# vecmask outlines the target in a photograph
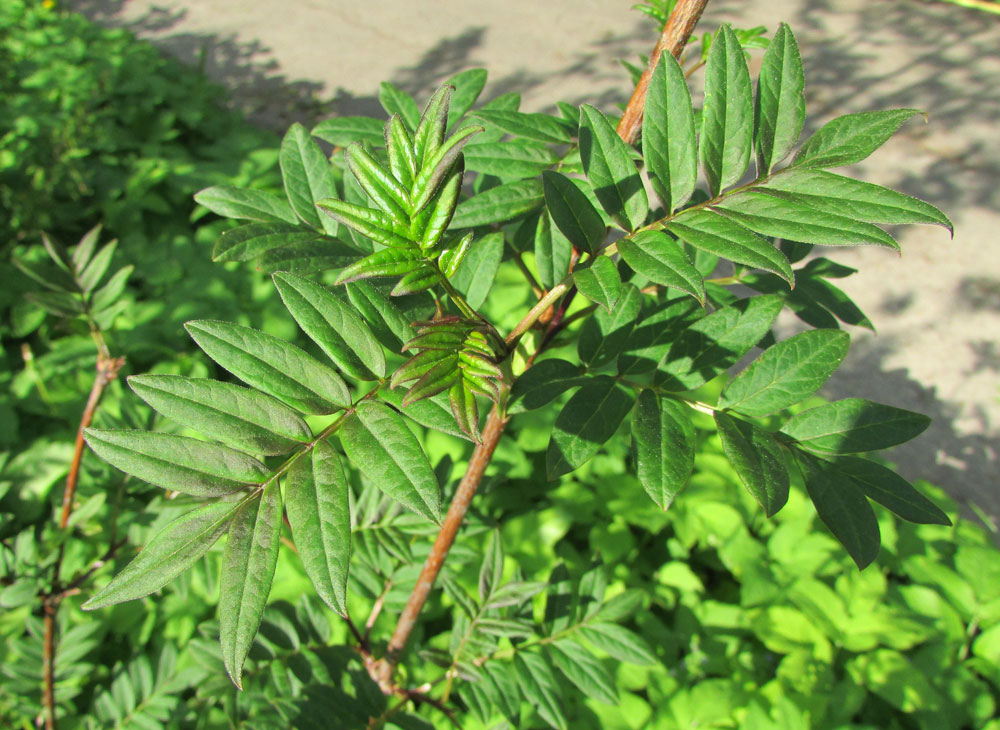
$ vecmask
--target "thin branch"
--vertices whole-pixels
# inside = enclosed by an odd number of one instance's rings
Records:
[[[658,61],[664,52],[670,52],[677,58],[686,45],[692,31],[700,18],[708,0],[679,0],[671,14],[651,55],[646,69],[639,80],[617,127],[618,134],[628,145],[634,142],[641,126],[648,84]]]

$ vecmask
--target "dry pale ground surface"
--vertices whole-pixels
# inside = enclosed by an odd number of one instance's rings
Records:
[[[898,231],[904,254],[901,258],[883,249],[826,249],[826,254],[861,271],[841,284],[876,324],[878,335],[854,328],[851,355],[823,392],[831,398],[861,396],[929,414],[935,422],[923,436],[891,453],[905,477],[935,481],[965,503],[974,502],[995,518],[1000,515],[1000,386],[1000,143],[1000,17],[947,4],[904,0],[712,0],[698,30],[711,30],[726,21],[745,27],[789,22],[798,37],[807,73],[808,132],[834,116],[855,111],[911,106],[929,112],[927,125],[916,117],[885,147],[849,173],[929,200],[955,221],[954,241],[941,228],[908,226]],[[629,95],[630,85],[617,60],[648,53],[657,35],[653,24],[629,8],[632,0],[592,0],[473,2],[466,0],[75,0],[66,4],[105,24],[125,26],[186,62],[202,65],[254,119],[281,132],[291,121],[313,122],[328,114],[381,114],[376,97],[379,82],[389,80],[422,99],[445,78],[465,68],[486,67],[490,74],[486,98],[517,89],[523,95],[522,110],[547,110],[555,100],[592,103],[610,112]]]

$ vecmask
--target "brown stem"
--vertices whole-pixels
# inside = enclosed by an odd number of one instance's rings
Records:
[[[393,683],[392,675],[462,523],[467,510],[496,448],[509,419],[495,407],[491,411],[481,435],[481,441],[475,448],[417,582],[399,619],[383,659],[366,662],[369,673],[386,695],[406,693]],[[678,56],[683,49],[708,0],[679,0],[670,16],[651,57],[651,65],[644,73],[630,100],[618,129],[619,135],[628,143],[632,142],[641,122],[646,90],[655,62],[665,50]],[[544,295],[506,338],[509,347],[571,288],[572,278],[568,277]],[[564,309],[547,331],[552,334],[559,324]],[[635,120],[625,126],[626,119]]]
[[[84,447],[84,430],[90,426],[100,400],[107,385],[116,378],[119,371],[125,362],[124,358],[111,358],[106,356],[106,349],[99,348],[96,375],[78,428],[74,451],[66,481],[59,524],[60,529],[66,529],[72,512],[74,499]],[[59,549],[53,568],[53,585],[43,599],[44,621],[43,662],[43,702],[46,730],[55,730],[56,724],[54,689],[55,657],[55,620],[59,605],[67,589],[60,585],[59,576],[65,542]],[[74,580],[67,588],[71,589],[79,584]],[[111,555],[118,546],[112,546]]]
[[[648,85],[653,72],[662,54],[668,51],[678,58],[709,0],[679,0],[671,14],[651,55],[646,68],[639,80],[617,127],[618,134],[628,145],[634,142],[641,126]]]

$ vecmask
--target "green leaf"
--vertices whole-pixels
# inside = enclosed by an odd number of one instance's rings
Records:
[[[656,383],[667,390],[694,390],[735,364],[755,345],[763,340],[783,307],[784,299],[776,295],[762,295],[740,300],[733,305],[721,308],[691,324],[676,337],[667,355],[659,365]]]
[[[639,315],[642,295],[636,287],[630,283],[623,284],[624,291],[613,311],[608,313],[598,309],[593,316],[585,321],[576,347],[581,360],[592,368],[599,368],[615,359],[622,350],[627,342]]]
[[[671,53],[664,52],[653,73],[647,93],[642,129],[642,149],[646,167],[650,174],[650,180],[667,213],[671,213],[686,202],[694,191],[697,180],[697,149],[691,96],[682,69]]]
[[[381,82],[379,96],[379,102],[389,115],[399,114],[409,129],[415,130],[420,120],[420,111],[412,97],[408,94],[389,82]]]
[[[172,375],[129,376],[128,381],[134,392],[156,410],[178,423],[245,451],[267,455],[283,454],[312,439],[311,430],[295,411],[267,395],[230,383]]]
[[[568,726],[562,710],[562,701],[560,689],[555,679],[553,670],[542,656],[528,651],[519,651],[514,656],[513,662],[518,683],[525,697],[537,710],[540,717],[558,730],[568,730]]]
[[[631,375],[653,371],[662,363],[679,333],[694,320],[704,315],[704,311],[694,299],[687,297],[680,297],[675,299],[659,302],[649,301],[645,306],[639,322],[628,337],[618,362],[620,374]]]
[[[484,130],[480,127],[463,127],[441,144],[430,159],[426,159],[412,186],[412,214],[418,214],[433,198],[443,181],[450,176],[462,153],[462,149],[471,141],[472,136]]]
[[[369,329],[350,307],[325,288],[305,278],[285,273],[276,273],[273,278],[283,302],[304,332],[333,360],[344,373],[362,380],[385,377],[386,372],[385,358],[381,346]]]
[[[338,453],[325,440],[317,442],[311,454],[305,454],[292,465],[285,480],[285,508],[295,544],[304,568],[318,595],[329,607],[341,616],[347,616],[346,595],[351,547],[351,530],[349,500],[349,481]]]
[[[339,433],[346,452],[352,464],[358,467],[369,481],[390,497],[417,513],[439,524],[441,510],[439,488],[433,471],[420,445],[400,415],[388,407],[377,402],[365,401],[359,404],[354,415],[346,420]]]
[[[445,83],[436,90],[427,103],[414,133],[413,147],[418,170],[428,167],[429,162],[442,145],[446,129],[446,123],[450,102],[450,97],[455,88]]]
[[[234,513],[240,507],[240,503],[216,502],[205,505],[174,520],[156,534],[139,554],[101,590],[87,601],[81,608],[91,610],[143,597],[156,591],[192,565],[208,551],[227,529]]]
[[[719,406],[754,417],[762,417],[800,402],[817,391],[838,367],[848,351],[850,338],[845,332],[838,330],[814,330],[801,333],[776,344],[768,349],[727,385],[719,399]]]
[[[508,404],[508,412],[514,414],[539,408],[551,402],[568,389],[581,385],[588,380],[585,376],[581,376],[579,366],[558,358],[550,358],[537,363],[523,373],[514,383],[511,389]]]
[[[413,140],[399,116],[394,114],[384,127],[384,134],[386,149],[390,170],[395,178],[407,190],[411,187],[417,171],[417,161],[413,147]]]
[[[349,169],[370,200],[398,224],[405,226],[410,222],[409,210],[410,206],[408,191],[360,144],[354,143],[345,150],[345,158]]]
[[[361,116],[346,116],[328,119],[321,122],[313,128],[312,135],[327,142],[336,147],[346,147],[354,141],[376,146],[383,142],[383,128],[384,122],[374,118]]]
[[[351,405],[351,397],[344,382],[335,372],[292,344],[271,335],[249,328],[225,322],[202,320],[185,323],[186,329],[202,350],[223,367],[254,388],[270,394],[299,411],[310,414],[328,414]]]
[[[557,118],[543,114],[532,114],[508,110],[490,110],[483,109],[472,112],[472,116],[493,127],[515,136],[546,143],[567,144],[571,142],[571,136],[565,124]]]
[[[771,272],[783,278],[791,285],[794,281],[794,274],[790,264],[784,254],[765,239],[761,238],[737,223],[715,212],[704,210],[698,210],[680,214],[665,226],[669,231],[694,247],[737,263]]]
[[[423,264],[401,278],[390,292],[391,297],[410,295],[422,292],[442,282],[444,278],[437,269],[427,264]]]
[[[97,253],[90,260],[78,277],[78,281],[81,291],[88,293],[94,289],[106,273],[117,245],[117,240],[113,240],[99,249]]]
[[[810,466],[806,466],[806,485],[808,493],[820,518],[844,547],[861,570],[877,558],[881,543],[880,532],[876,515],[864,494],[852,481],[839,478],[837,472],[810,459]]]
[[[908,441],[923,432],[930,425],[930,418],[924,415],[858,398],[850,398],[827,404],[798,413],[783,426],[781,431],[807,448],[825,452],[841,454],[880,450]]]
[[[700,155],[712,196],[716,196],[723,190],[739,181],[746,170],[750,161],[753,132],[753,107],[751,83],[744,53],[730,26],[722,25],[713,41],[705,72],[705,98],[702,115]]]
[[[126,265],[114,273],[103,286],[94,293],[91,299],[91,308],[93,312],[99,312],[115,304],[124,291],[126,284],[134,269],[134,265]]]
[[[85,269],[93,254],[103,228],[102,224],[97,224],[82,237],[76,246],[71,257],[72,268],[78,275]],[[56,250],[50,238],[46,235],[43,240],[43,244],[50,253],[50,257],[55,252],[54,260],[60,268],[67,269],[66,264],[62,257]]]
[[[715,420],[725,454],[748,491],[765,511],[766,516],[771,517],[786,504],[789,492],[789,476],[781,448],[771,433],[753,424],[733,418],[721,412],[715,412]]]
[[[545,203],[554,223],[573,245],[582,252],[595,253],[603,242],[607,233],[607,229],[600,215],[587,197],[573,181],[558,172],[547,170],[542,174]]]
[[[517,141],[489,142],[468,145],[464,150],[463,154],[467,168],[484,174],[493,175],[503,179],[521,179],[535,177],[559,160],[556,156],[545,144],[529,141]]]
[[[461,202],[457,207],[451,221],[451,229],[469,228],[510,221],[541,206],[545,200],[541,182],[535,179],[512,182],[495,187]]]
[[[393,248],[387,248],[376,252],[342,269],[337,278],[335,284],[344,284],[367,278],[393,276],[403,276],[424,266],[418,250],[404,250]]]
[[[456,289],[464,295],[468,304],[475,309],[481,306],[489,293],[503,256],[504,238],[502,232],[489,233],[477,241],[473,241],[467,254],[451,279]]]
[[[522,605],[547,587],[549,583],[542,581],[518,581],[505,584],[497,589],[489,600],[483,604],[483,610]]]
[[[273,249],[321,239],[315,231],[305,230],[300,226],[283,223],[249,223],[223,232],[213,248],[212,257],[214,262],[247,261],[252,260]],[[350,251],[357,256],[357,251]]]
[[[317,203],[318,208],[323,212],[368,238],[385,246],[406,250],[416,248],[416,244],[411,238],[407,227],[387,214],[367,207],[327,197]]]
[[[476,101],[484,88],[487,80],[487,69],[468,69],[454,75],[444,83],[455,87],[450,99],[447,128],[451,128],[465,115]]]
[[[860,162],[885,143],[907,119],[922,112],[915,109],[897,109],[882,111],[864,112],[841,116],[830,121],[813,134],[800,148],[791,165],[798,167],[836,167]]]
[[[482,603],[492,596],[502,577],[504,560],[501,536],[498,530],[493,530],[489,534],[479,575],[478,582],[479,599]]]
[[[198,497],[219,497],[246,489],[250,485],[262,483],[270,476],[270,470],[257,459],[231,448],[187,437],[152,432],[86,429],[85,434],[87,443],[97,455],[117,468],[144,481],[169,489]]]
[[[241,677],[243,665],[259,627],[270,591],[276,565],[282,520],[281,494],[276,481],[272,481],[265,489],[258,500],[249,501],[240,508],[231,521],[220,573],[219,628],[223,659],[227,672],[236,686],[242,689]]]
[[[640,394],[631,422],[633,464],[637,476],[643,487],[656,504],[663,510],[668,509],[679,491],[685,487],[693,471],[696,442],[696,437],[687,407],[670,398],[658,398],[651,390],[642,390]]]
[[[642,182],[628,146],[618,135],[608,119],[597,109],[586,104],[581,106],[579,143],[582,163],[587,178],[604,210],[626,231],[633,231],[643,224],[648,213],[648,201]]]
[[[899,246],[891,236],[876,226],[841,215],[821,211],[802,203],[756,192],[747,192],[724,199],[715,209],[746,227],[760,234],[813,244],[828,245],[853,245],[871,243],[899,250]]]
[[[217,214],[224,217],[255,220],[265,222],[281,222],[297,224],[298,219],[287,200],[273,193],[257,190],[220,185],[206,188],[195,194],[194,198],[197,203]]]
[[[383,389],[379,394],[382,399],[392,405],[404,415],[422,426],[465,439],[470,441],[470,436],[461,430],[457,425],[447,398],[443,394],[408,403],[405,407],[401,404],[405,396],[404,391]]]
[[[774,165],[782,161],[798,141],[805,120],[804,73],[798,47],[792,31],[782,22],[770,43],[763,59],[757,87],[755,140],[757,151],[758,176],[768,174]]]
[[[548,645],[549,655],[555,665],[586,697],[595,699],[606,704],[617,705],[619,701],[614,681],[607,669],[584,648],[572,639],[562,639]]]
[[[581,294],[610,312],[618,301],[623,291],[621,278],[614,263],[607,256],[597,256],[589,267],[579,269],[574,272],[574,283]]]
[[[403,344],[417,335],[410,323],[410,318],[380,289],[365,281],[356,281],[344,285],[350,301],[362,315],[384,347],[394,352],[399,352]]]
[[[566,403],[556,420],[546,454],[546,467],[548,478],[553,480],[574,470],[593,457],[605,442],[612,437],[630,410],[634,401],[632,393],[608,376],[598,376],[588,380]]]
[[[535,263],[541,285],[547,289],[551,288],[568,274],[569,266],[572,256],[572,244],[558,229],[553,226],[551,218],[547,212],[543,211],[539,217],[535,228],[534,245]]]
[[[295,122],[287,132],[280,146],[279,161],[286,194],[293,210],[304,222],[331,235],[335,235],[337,231],[336,223],[328,218],[320,216],[315,206],[316,202],[322,199],[337,196],[336,185],[330,163],[320,147],[301,124]]]
[[[845,481],[854,485],[869,498],[889,509],[904,520],[920,524],[952,525],[946,514],[902,477],[889,468],[868,460],[855,457],[845,457],[838,460],[828,468],[838,483]]]
[[[657,664],[657,660],[644,640],[633,632],[619,625],[607,623],[589,623],[579,629],[580,636],[593,645],[619,661],[642,665]]]
[[[826,213],[836,214],[871,223],[894,224],[924,223],[941,225],[953,233],[952,223],[943,213],[930,204],[884,187],[835,174],[827,171],[802,168],[793,168],[775,176],[759,189],[773,195],[789,196],[794,200]]]
[[[690,294],[703,304],[705,300],[705,289],[703,277],[693,265],[680,244],[661,231],[644,231],[618,241],[618,249],[627,264],[637,273],[645,277],[654,283],[675,288]]]

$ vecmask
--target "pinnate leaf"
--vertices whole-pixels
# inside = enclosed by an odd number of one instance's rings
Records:
[[[468,304],[475,309],[483,304],[492,286],[503,256],[504,243],[503,234],[496,231],[472,242],[468,252],[452,277],[452,283],[465,297]]]
[[[279,159],[285,190],[292,208],[303,221],[315,228],[323,230],[330,235],[335,235],[337,231],[336,223],[330,219],[320,216],[315,206],[316,201],[336,195],[336,185],[329,160],[304,127],[295,122],[286,133],[280,148]]]
[[[195,194],[194,198],[196,202],[223,217],[254,220],[264,222],[281,222],[297,224],[298,220],[287,200],[275,194],[260,190],[246,189],[220,185],[207,188]]]
[[[902,477],[890,469],[882,465],[868,460],[855,457],[845,457],[826,467],[834,476],[838,482],[845,481],[854,485],[869,498],[889,509],[904,520],[920,524],[931,524],[950,525],[951,521],[946,514]]]
[[[753,131],[753,108],[750,78],[744,53],[730,26],[724,24],[715,36],[706,67],[705,84],[705,99],[702,116],[700,155],[712,195],[716,195],[739,180],[746,170],[750,160]]]
[[[807,490],[819,516],[836,538],[844,547],[861,570],[877,558],[881,543],[880,534],[877,518],[863,491],[850,480],[840,478],[838,472],[829,468],[822,462],[806,457],[799,462],[805,464]]]
[[[249,501],[240,508],[231,520],[220,574],[219,628],[223,659],[227,672],[237,687],[242,688],[241,678],[243,665],[258,630],[270,591],[276,565],[282,519],[281,494],[276,481],[272,481],[263,491],[259,499]]]
[[[212,254],[213,261],[222,262],[252,260],[274,249],[320,240],[319,233],[304,229],[299,225],[269,222],[271,223],[249,223],[223,232],[215,244]],[[344,253],[351,253],[357,256],[357,252],[344,246]]]
[[[686,202],[694,191],[697,180],[697,149],[691,96],[681,67],[671,53],[664,52],[650,80],[642,126],[643,156],[652,183],[667,213],[671,213]]]
[[[608,376],[598,376],[589,380],[573,395],[560,412],[553,429],[546,456],[546,467],[549,480],[555,479],[574,470],[593,457],[604,443],[613,436],[635,402],[632,393]]]
[[[705,300],[705,290],[703,277],[693,265],[681,246],[668,235],[660,231],[643,231],[631,237],[621,239],[618,244],[618,250],[631,268],[654,283],[678,289],[692,295],[703,304]]]
[[[772,434],[756,425],[731,417],[724,413],[716,412],[715,419],[724,452],[743,484],[769,517],[782,508],[787,501],[789,490],[789,477],[781,448]]]
[[[881,146],[898,130],[901,125],[920,111],[915,109],[897,109],[891,110],[864,112],[846,115],[833,119],[822,127],[802,144],[791,165],[798,167],[815,167],[826,168],[854,164],[864,159]]]
[[[660,508],[666,510],[672,503],[679,491],[685,487],[693,471],[696,441],[695,431],[686,406],[670,398],[658,398],[651,390],[643,390],[640,394],[631,421],[633,463],[636,474],[644,489]]]
[[[804,74],[798,47],[793,34],[787,25],[782,22],[770,43],[763,59],[757,87],[755,140],[757,149],[758,169],[760,175],[769,173],[772,167],[784,159],[798,140],[805,119]]]
[[[326,441],[318,441],[310,454],[306,454],[292,465],[285,480],[285,508],[299,557],[319,597],[333,610],[341,616],[347,616],[346,593],[351,547],[351,531],[349,501],[349,482],[339,455]]]
[[[535,179],[528,179],[509,183],[495,187],[461,202],[457,207],[451,221],[452,228],[469,228],[510,221],[519,216],[530,212],[540,207],[545,200],[541,182]]]
[[[618,697],[614,681],[606,668],[583,647],[572,639],[565,639],[548,644],[549,655],[553,663],[585,696],[607,704],[618,705]]]
[[[380,145],[383,141],[383,122],[375,118],[359,116],[346,116],[328,119],[321,122],[314,127],[312,131],[313,135],[337,147],[345,147],[354,142],[360,142],[371,145]]]
[[[580,188],[567,177],[557,172],[547,170],[542,175],[545,203],[554,223],[573,245],[582,252],[595,253],[607,234],[607,229],[600,215]]]
[[[850,337],[844,331],[823,329],[800,333],[769,348],[726,386],[719,400],[720,407],[737,411],[749,416],[762,417],[797,403],[815,393],[838,367],[848,351]]]
[[[582,105],[580,119],[580,154],[585,173],[602,207],[625,231],[632,231],[643,224],[648,213],[648,200],[640,177],[627,145],[618,135],[608,119],[597,109],[588,105]]]
[[[580,636],[601,650],[620,661],[641,665],[657,664],[656,658],[644,640],[632,631],[616,624],[595,622],[586,624],[579,629]]]
[[[579,269],[573,273],[574,282],[579,292],[584,296],[603,307],[609,313],[614,307],[621,295],[623,290],[621,278],[614,263],[607,256],[597,256],[589,267]]]
[[[241,503],[215,502],[203,506],[176,519],[155,535],[142,551],[117,575],[101,590],[83,605],[84,609],[91,610],[143,597],[157,590],[188,568],[208,551],[228,528],[230,521]]]
[[[542,114],[532,114],[520,112],[514,110],[483,109],[473,112],[473,116],[491,126],[518,137],[547,143],[566,144],[571,141],[571,136],[566,124],[557,118]]]
[[[558,730],[568,730],[566,719],[563,713],[560,688],[556,682],[553,670],[543,656],[529,651],[515,653],[514,664],[518,684],[526,699],[535,706],[541,718]]]
[[[187,437],[152,432],[87,429],[85,433],[87,443],[96,454],[117,468],[144,481],[176,491],[198,497],[218,497],[245,489],[250,485],[263,482],[271,473],[263,463],[244,453],[228,447]]]
[[[858,398],[849,398],[827,404],[798,413],[781,428],[782,432],[810,449],[832,453],[844,454],[879,450],[900,444],[917,436],[929,426],[931,420],[924,415]]]

